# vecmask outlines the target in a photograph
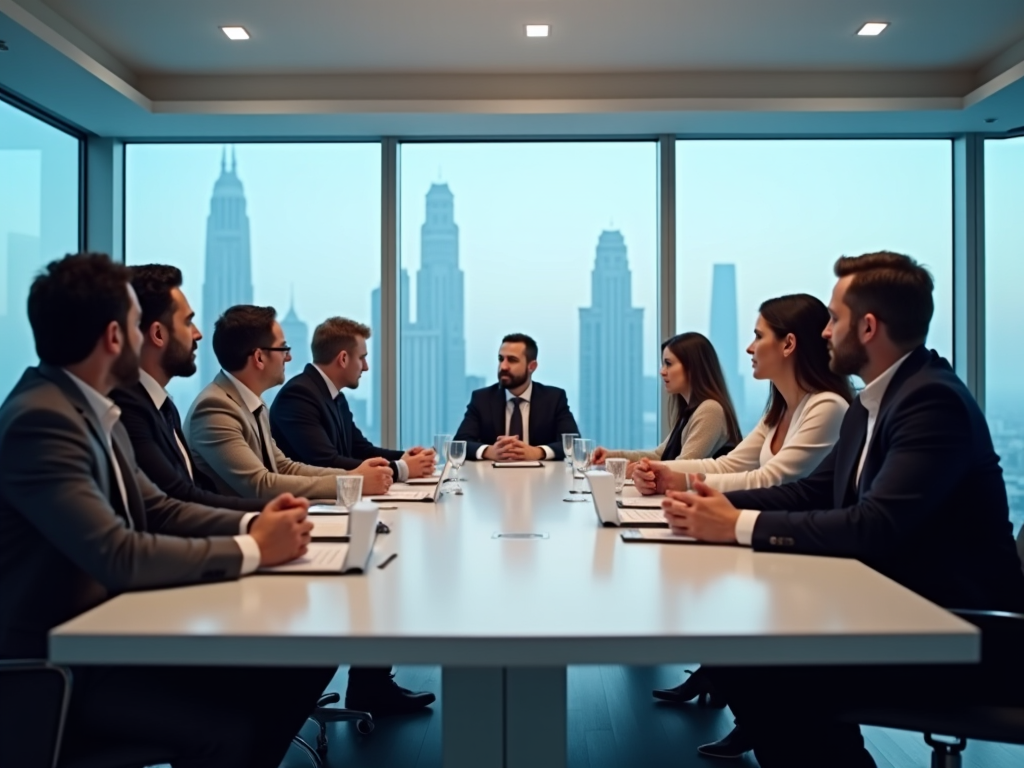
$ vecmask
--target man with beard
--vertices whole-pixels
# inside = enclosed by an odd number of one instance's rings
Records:
[[[183,433],[180,413],[165,389],[168,383],[175,376],[190,377],[196,373],[196,345],[203,337],[194,321],[195,314],[181,289],[182,275],[178,268],[164,265],[146,265],[129,268],[132,285],[141,306],[141,328],[143,343],[140,358],[139,382],[112,390],[110,397],[121,408],[121,420],[131,440],[139,468],[167,495],[179,500],[256,513],[264,506],[264,500],[217,494],[209,478],[195,468],[195,462]]]
[[[579,432],[569,407],[565,390],[532,381],[532,375],[537,368],[538,346],[532,338],[524,334],[511,334],[504,337],[498,355],[498,383],[473,392],[462,423],[454,439],[467,441],[467,457],[472,460],[514,461],[523,460],[560,460],[564,458],[561,434]]]
[[[48,631],[122,592],[226,580],[297,558],[306,553],[312,525],[307,519],[308,502],[284,493],[249,522],[242,513],[169,499],[138,468],[116,406],[107,395],[116,386],[131,386],[139,376],[140,309],[125,268],[102,255],[84,254],[53,262],[32,282],[27,309],[41,365],[27,369],[0,409],[0,655],[2,659],[46,658]],[[169,763],[197,768],[275,768],[335,670],[311,669],[76,666],[61,753],[62,762],[95,765]]]
[[[697,481],[693,492],[668,491],[663,507],[672,530],[708,542],[740,544],[762,551],[855,558],[935,603],[949,608],[1006,611],[1024,611],[1024,579],[1013,541],[1005,487],[986,421],[974,398],[946,360],[924,346],[933,310],[933,281],[927,271],[906,255],[881,252],[836,261],[837,282],[829,305],[830,320],[822,335],[830,342],[831,368],[839,374],[856,374],[867,384],[846,413],[836,446],[813,473],[803,480],[772,488],[722,494]],[[707,671],[751,741],[760,766],[874,766],[857,726],[838,721],[840,707],[914,702],[965,704],[972,689],[998,696],[1014,678],[1006,669],[980,666],[736,668]]]

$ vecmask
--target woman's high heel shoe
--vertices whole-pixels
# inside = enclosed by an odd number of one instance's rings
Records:
[[[724,708],[727,704],[714,689],[707,675],[699,668],[694,671],[687,671],[689,678],[678,686],[668,689],[657,689],[651,692],[655,698],[672,703],[678,704],[697,699],[698,706],[706,706],[712,708]]]

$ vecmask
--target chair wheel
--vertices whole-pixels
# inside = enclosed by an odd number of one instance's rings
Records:
[[[374,731],[375,723],[371,720],[357,720],[355,724],[357,732],[363,735],[368,735]]]

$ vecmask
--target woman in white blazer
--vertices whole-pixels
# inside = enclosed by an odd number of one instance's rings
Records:
[[[733,451],[721,458],[661,462],[641,461],[633,474],[637,489],[644,494],[663,493],[669,489],[685,490],[696,478],[721,491],[767,487],[798,480],[810,474],[832,449],[838,439],[841,424],[853,395],[849,379],[831,371],[828,345],[821,335],[830,318],[826,307],[817,298],[803,293],[768,300],[761,305],[752,342],[746,351],[751,357],[754,378],[772,382],[764,417]],[[681,685],[671,689],[653,691],[656,698],[678,703],[697,698],[714,706],[724,706],[698,669]],[[699,748],[703,754],[720,757],[737,757],[751,747],[739,727],[722,740]]]

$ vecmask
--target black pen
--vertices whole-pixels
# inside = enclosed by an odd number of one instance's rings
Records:
[[[389,564],[397,557],[397,552],[390,554],[383,562],[378,565],[378,569],[383,569]]]

